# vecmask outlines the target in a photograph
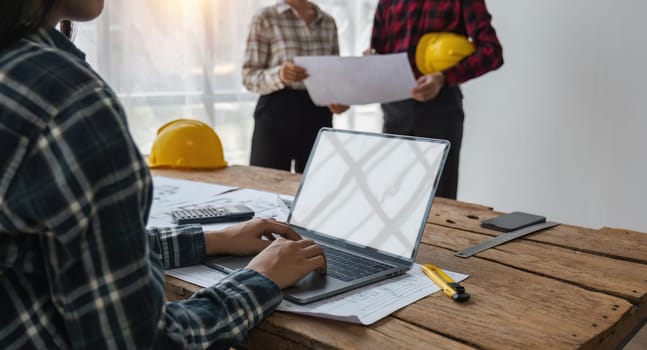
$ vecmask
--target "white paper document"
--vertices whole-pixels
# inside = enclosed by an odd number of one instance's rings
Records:
[[[292,200],[292,196],[283,195],[279,197],[276,193],[246,189],[239,189],[235,187],[155,176],[153,180],[154,184],[154,198],[148,222],[148,227],[168,227],[173,225],[170,220],[172,211],[178,209],[190,209],[208,206],[216,207],[229,205],[244,204],[255,212],[255,217],[272,218],[283,222],[287,219],[288,211],[281,199]],[[204,225],[205,229],[221,229],[234,224],[236,222],[210,225]]]
[[[311,98],[316,105],[323,106],[331,104],[338,104],[353,105],[375,103],[386,103],[410,98],[410,91],[415,85],[415,79],[406,53],[375,55],[355,57],[325,56],[300,56],[294,58],[295,64],[307,69],[308,77],[304,83]]]
[[[278,310],[312,316],[337,320],[365,325],[369,325],[416,301],[441,290],[420,270],[420,265],[416,264],[406,274],[388,279],[310,304],[300,305],[285,300],[279,305]],[[166,274],[202,287],[207,287],[211,286],[226,276],[226,274],[203,265],[196,265],[191,267],[167,270]],[[443,270],[457,282],[463,281],[468,275]]]
[[[147,227],[167,227],[171,225],[171,211],[176,209],[187,208],[193,205],[198,204],[207,203],[223,193],[236,189],[236,187],[184,180],[158,176],[153,176],[153,200],[150,212]]]

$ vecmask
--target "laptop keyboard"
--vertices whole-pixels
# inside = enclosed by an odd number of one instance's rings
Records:
[[[392,267],[392,266],[358,256],[333,248],[327,246],[321,245],[326,256],[327,264],[327,275],[334,278],[347,282],[362,278],[375,273],[386,270]]]

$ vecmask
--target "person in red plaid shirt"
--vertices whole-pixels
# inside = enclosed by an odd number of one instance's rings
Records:
[[[450,152],[437,191],[437,196],[455,199],[457,192],[459,156],[462,138],[464,114],[462,104],[462,95],[459,84],[482,75],[503,65],[502,49],[491,22],[491,16],[486,7],[484,0],[380,0],[375,13],[371,41],[371,52],[381,54],[407,52],[417,81],[411,92],[411,99],[382,104],[384,122],[383,132],[387,133],[436,138],[449,140],[451,144]],[[466,36],[471,40],[475,47],[475,52],[454,66],[442,71],[424,75],[415,66],[415,51],[419,40],[424,34],[432,32],[451,32]]]

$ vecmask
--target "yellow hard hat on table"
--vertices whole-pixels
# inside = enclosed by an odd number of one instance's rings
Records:
[[[424,74],[428,74],[444,70],[455,65],[464,58],[472,54],[475,50],[474,45],[469,41],[467,37],[454,33],[444,32],[428,33],[423,35],[417,44],[415,57],[418,70]]]
[[[163,167],[176,168],[209,169],[226,167],[227,163],[224,158],[224,154],[221,142],[218,136],[213,129],[201,121],[188,119],[178,119],[167,123],[159,128],[148,159],[148,163],[151,168],[159,168]]]

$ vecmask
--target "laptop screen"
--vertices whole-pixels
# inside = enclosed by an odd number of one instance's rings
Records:
[[[322,129],[311,154],[288,222],[299,227],[406,258],[413,258],[424,228],[449,145],[448,141],[329,129]]]

